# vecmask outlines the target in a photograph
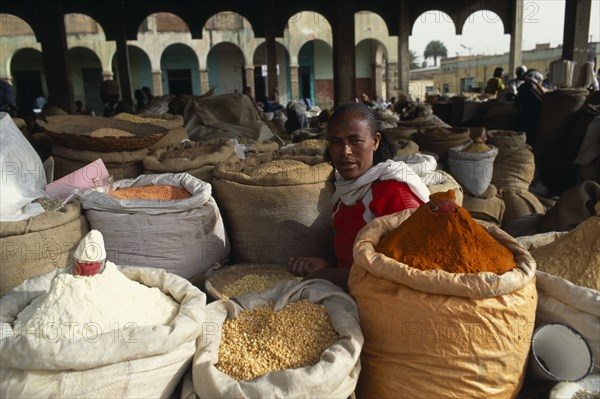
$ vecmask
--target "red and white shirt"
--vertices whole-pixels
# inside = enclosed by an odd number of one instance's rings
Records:
[[[353,261],[353,247],[355,239],[360,229],[377,217],[402,211],[409,208],[415,208],[423,204],[422,200],[414,194],[406,183],[395,180],[376,180],[366,192],[354,205],[347,205],[340,201],[333,206],[333,227],[335,231],[334,250],[339,268],[351,268]]]

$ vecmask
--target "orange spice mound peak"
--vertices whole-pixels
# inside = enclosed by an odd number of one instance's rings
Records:
[[[430,202],[422,205],[407,219],[399,226],[382,237],[375,250],[402,263],[421,270],[440,269],[452,273],[469,273],[490,272],[501,274],[514,268],[516,264],[513,253],[500,243],[472,218],[468,211],[454,203],[454,192],[438,193],[430,195]]]

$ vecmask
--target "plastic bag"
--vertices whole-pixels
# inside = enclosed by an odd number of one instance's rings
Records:
[[[2,180],[2,189],[0,193],[0,221],[15,221],[24,220],[44,212],[43,206],[31,203],[36,199],[45,196],[44,188],[47,182],[43,164],[39,156],[21,132],[8,114],[1,112],[0,117],[0,173]]]

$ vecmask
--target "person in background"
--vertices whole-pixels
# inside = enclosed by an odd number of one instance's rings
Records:
[[[494,71],[493,77],[488,80],[484,93],[485,94],[491,97],[495,97],[501,91],[505,89],[505,86],[503,80],[503,74],[504,70],[500,67],[496,67]]]
[[[515,73],[516,77],[508,82],[507,87],[507,91],[506,100],[510,101],[515,99],[517,92],[519,86],[525,82],[525,75],[528,70],[526,65],[520,65],[515,69]]]
[[[307,108],[305,102],[289,102],[287,109],[287,119],[284,126],[287,133],[291,133],[297,130],[302,129],[308,127]]]
[[[423,182],[405,163],[392,161],[396,153],[396,147],[390,139],[378,131],[376,117],[372,109],[364,103],[345,103],[336,109],[329,120],[327,132],[328,153],[335,170],[335,191],[332,201],[333,227],[335,232],[334,245],[335,259],[326,259],[314,257],[294,257],[289,260],[288,270],[307,279],[324,278],[346,289],[350,269],[353,262],[353,245],[357,234],[367,223],[377,217],[394,213],[410,208],[415,208],[428,201],[429,191]]]
[[[134,97],[136,101],[136,112],[140,112],[141,111],[147,106],[148,102],[148,101],[144,92],[140,89],[136,89],[134,92]]]
[[[120,91],[118,83],[113,80],[104,80],[100,87],[100,96],[104,106],[103,116],[110,117],[124,112],[126,113],[135,114],[135,113],[131,105],[124,101],[120,100]]]
[[[148,86],[145,86],[141,88],[146,98],[147,103],[150,103],[154,98],[154,96],[151,90]]]
[[[519,109],[520,125],[520,129],[526,132],[526,142],[533,147],[535,144],[535,136],[537,128],[539,116],[542,108],[543,96],[546,91],[542,84],[544,78],[542,74],[535,69],[530,69],[525,76],[525,83],[519,86],[517,95],[515,99],[515,103]]]
[[[81,100],[77,100],[75,103],[76,109],[75,114],[82,115],[93,115],[93,112],[89,111],[86,106],[85,106]]]
[[[258,110],[258,108],[255,97],[253,96],[252,89],[250,86],[244,86],[242,93],[242,94],[247,96],[252,102],[254,106],[255,110],[259,111]]]
[[[11,112],[16,112],[15,99],[15,93],[13,87],[10,83],[5,80],[0,80],[0,111],[6,112],[13,116],[15,115]]]

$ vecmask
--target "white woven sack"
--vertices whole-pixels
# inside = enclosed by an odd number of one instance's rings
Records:
[[[304,282],[293,282],[281,283],[259,294],[252,293],[237,297],[235,301],[222,301],[214,302],[207,306],[206,324],[213,326],[214,335],[204,334],[198,341],[198,348],[193,362],[192,375],[195,393],[202,398],[348,398],[355,388],[360,370],[360,354],[363,342],[363,336],[359,325],[357,308],[353,299],[338,287],[324,280],[309,280]],[[221,326],[224,320],[234,318],[244,309],[251,309],[275,300],[275,311],[282,308],[287,304],[301,300],[323,304],[326,308],[339,338],[333,345],[322,353],[320,361],[312,366],[271,372],[250,380],[238,381],[215,368],[218,359],[218,350],[221,340]]]
[[[221,262],[229,256],[230,246],[220,211],[211,195],[211,185],[186,173],[172,174],[168,173],[157,175],[142,175],[135,179],[120,180],[114,184],[118,187],[126,187],[156,185],[168,185],[186,188],[192,194],[191,198],[177,200],[161,201],[130,199],[119,200],[109,195],[91,190],[84,191],[81,201],[92,229],[98,230],[103,234],[107,252],[107,258],[115,263],[136,266],[158,267],[188,279],[197,274],[205,271],[217,262]]]
[[[498,153],[498,149],[492,145],[490,150],[482,153],[471,153],[461,151],[472,143],[472,142],[449,148],[448,161],[449,171],[460,184],[473,195],[477,197],[484,193],[488,188],[492,180],[494,160]]]
[[[600,291],[576,285],[559,276],[549,274],[538,270],[536,274],[538,294],[538,306],[536,312],[536,325],[547,323],[563,323],[572,327],[584,337],[592,350],[595,363],[594,370],[595,374],[600,371]],[[536,249],[549,244],[565,234],[564,232],[551,232],[516,238],[518,242],[528,250]]]
[[[54,340],[50,338],[40,338],[32,334],[14,335],[13,324],[18,314],[37,297],[48,290],[53,277],[65,270],[57,270],[24,282],[0,300],[0,351],[2,358],[0,365],[0,397],[23,398],[53,397],[68,398],[117,398],[170,397],[186,370],[194,354],[196,338],[201,334],[205,316],[206,296],[188,281],[175,275],[158,269],[122,266],[118,269],[129,278],[150,287],[157,287],[180,304],[179,313],[168,325],[142,327],[131,330],[124,329],[99,332],[96,336],[78,340]]]
[[[397,161],[401,161],[405,163],[409,166],[416,172],[419,177],[423,177],[427,173],[435,171],[437,168],[437,161],[433,156],[428,154],[417,153],[412,155],[395,157],[394,160]]]

